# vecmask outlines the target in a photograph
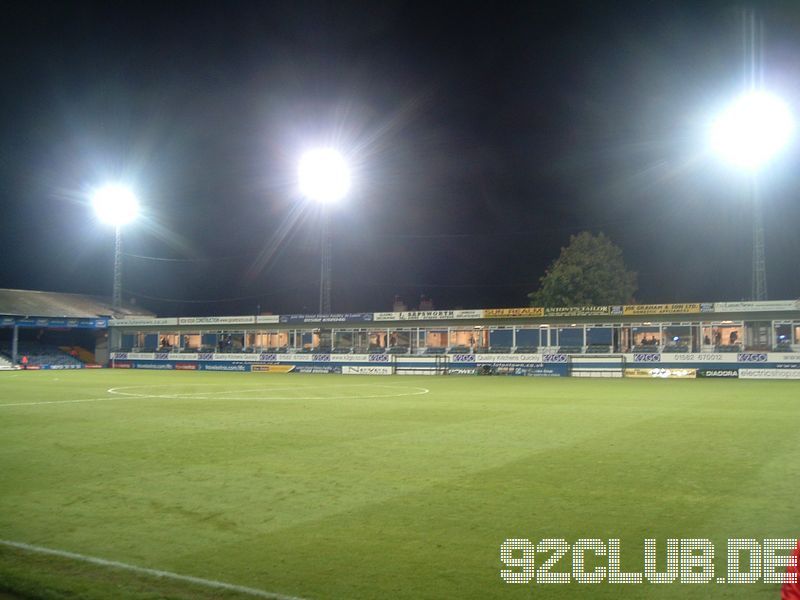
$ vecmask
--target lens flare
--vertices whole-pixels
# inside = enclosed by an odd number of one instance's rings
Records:
[[[129,189],[123,186],[112,184],[99,189],[92,195],[92,203],[98,217],[103,222],[117,226],[126,224],[134,220],[139,212],[139,205],[135,194]]]
[[[710,143],[712,150],[732,165],[749,170],[757,170],[766,163],[790,141],[795,125],[793,116],[787,105],[780,98],[765,92],[754,92],[740,97],[727,107],[710,126]]]
[[[312,200],[323,203],[337,202],[345,196],[350,187],[350,173],[344,157],[336,150],[329,148],[323,148],[310,151],[303,155],[300,161],[298,171],[300,191],[303,195]]]

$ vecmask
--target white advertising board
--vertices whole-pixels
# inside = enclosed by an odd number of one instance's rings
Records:
[[[396,312],[382,312],[378,313],[373,313],[373,321],[395,321],[400,320],[400,314],[402,313]]]
[[[800,301],[792,300],[786,301],[750,301],[728,302],[715,302],[715,312],[721,313],[726,312],[755,312],[778,311],[791,311],[800,309]]]
[[[256,321],[256,317],[252,315],[250,316],[224,316],[192,317],[182,317],[178,319],[179,325],[209,325],[232,324],[254,324]]]
[[[256,317],[256,323],[275,324],[280,322],[280,319],[279,315],[260,315]]]
[[[482,364],[509,363],[543,363],[543,354],[476,354],[474,362]]]
[[[178,318],[159,318],[137,317],[130,317],[132,318],[114,319],[108,320],[109,326],[116,327],[140,326],[141,327],[164,326],[178,325]]]
[[[342,374],[349,375],[392,375],[392,368],[389,366],[342,366]]]
[[[771,369],[739,369],[739,379],[764,379],[787,380],[800,380],[800,369],[784,369],[775,368]]]

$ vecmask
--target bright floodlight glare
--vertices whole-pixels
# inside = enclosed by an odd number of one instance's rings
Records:
[[[350,186],[350,172],[342,155],[334,149],[324,148],[310,151],[303,155],[300,161],[298,171],[300,190],[303,195],[313,200],[324,203],[335,202],[344,197]]]
[[[92,203],[99,219],[103,222],[118,226],[126,224],[135,219],[138,214],[139,209],[138,200],[131,190],[122,186],[116,185],[109,185],[97,190],[92,197]]]
[[[765,92],[753,92],[740,97],[727,107],[712,124],[710,130],[710,143],[713,150],[726,161],[738,167],[749,170],[756,170],[762,166],[788,143],[794,130],[794,119],[788,107],[780,98]]]

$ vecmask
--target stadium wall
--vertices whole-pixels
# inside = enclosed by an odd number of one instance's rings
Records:
[[[800,353],[648,354],[628,354],[586,357],[561,354],[449,354],[438,356],[394,356],[385,354],[341,355],[332,354],[212,353],[138,353],[112,352],[111,366],[115,368],[166,370],[374,374],[449,374],[454,375],[485,374],[538,376],[615,377],[652,377],[656,378],[733,377],[773,379],[800,379]]]

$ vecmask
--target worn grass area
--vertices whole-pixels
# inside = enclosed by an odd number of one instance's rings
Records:
[[[800,478],[800,385],[794,382],[602,380],[471,377],[388,377],[116,371],[50,372],[0,373],[0,538],[307,598],[779,598],[775,585],[506,585],[500,578],[499,546],[505,538],[620,538],[624,570],[641,570],[643,538],[698,537],[716,541],[723,570],[725,540],[734,537],[798,537],[797,501]],[[26,598],[195,598],[240,597],[183,583],[0,547],[0,589]]]

